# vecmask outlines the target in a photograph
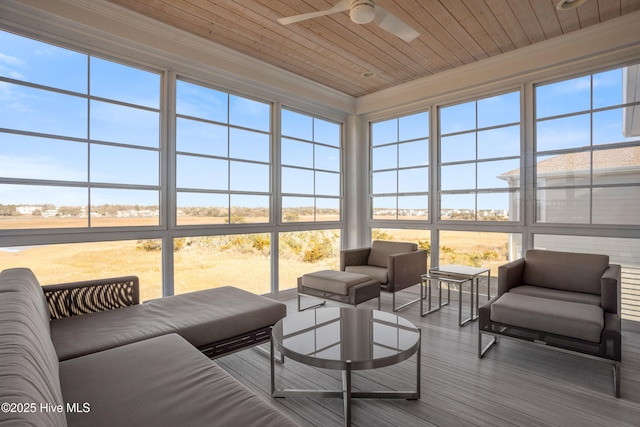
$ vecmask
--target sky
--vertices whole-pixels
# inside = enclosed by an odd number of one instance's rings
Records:
[[[92,204],[110,203],[152,205],[159,204],[161,124],[161,74],[108,61],[0,31],[0,77],[56,88],[52,91],[0,80],[0,128],[52,135],[56,138],[0,132],[0,178],[35,179],[56,179],[61,187],[0,184],[0,204],[25,204],[86,205],[89,197],[87,181],[97,185],[90,193]],[[208,206],[229,201],[226,197],[205,191],[251,192],[264,194],[234,195],[232,202],[247,206],[267,206],[270,189],[271,126],[270,105],[179,80],[176,95],[176,186],[184,191],[178,194],[178,206]],[[520,91],[439,108],[441,183],[442,191],[504,189],[505,193],[481,196],[477,208],[508,209],[507,182],[498,175],[520,168]],[[591,114],[587,110],[617,106],[624,101],[622,73],[619,69],[536,87],[537,150],[549,152],[639,139],[622,135],[623,108],[616,108]],[[319,195],[318,203],[333,207],[340,194],[340,125],[285,109],[282,113],[282,193],[309,195],[304,203]],[[373,194],[428,192],[429,167],[436,163],[429,159],[429,112],[423,112],[372,124]],[[469,195],[443,196],[443,208],[449,200],[458,208],[475,208],[474,198]],[[284,199],[285,208],[302,202],[298,196]],[[404,206],[420,208],[426,198],[416,198],[417,204]],[[117,144],[86,144],[87,139]],[[230,162],[215,157],[235,158]]]

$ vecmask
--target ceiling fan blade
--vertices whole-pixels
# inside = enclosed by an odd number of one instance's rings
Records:
[[[383,8],[376,4],[375,11],[376,9],[375,23],[381,28],[395,35],[408,43],[412,41],[420,35],[420,34],[407,24]]]
[[[297,22],[314,18],[348,10],[350,9],[351,0],[342,0],[330,9],[323,11],[314,12],[292,16],[290,17],[279,18],[278,20],[282,25],[286,25]]]

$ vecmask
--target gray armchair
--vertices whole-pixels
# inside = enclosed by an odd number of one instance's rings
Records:
[[[399,291],[420,283],[422,275],[427,273],[427,250],[418,249],[418,244],[408,242],[376,241],[372,242],[371,247],[340,251],[340,269],[344,271],[368,275],[381,283],[381,290],[392,293],[392,305],[393,311],[398,311],[420,300],[418,298],[396,308],[395,293]]]
[[[515,338],[578,355],[599,359],[613,366],[615,396],[619,398],[620,388],[619,366],[621,359],[621,310],[620,306],[621,274],[621,265],[609,264],[609,257],[605,255],[535,250],[529,250],[524,258],[518,259],[500,267],[498,273],[498,295],[481,307],[479,315],[478,355],[481,359],[500,337]],[[490,342],[483,347],[482,334],[493,336]]]

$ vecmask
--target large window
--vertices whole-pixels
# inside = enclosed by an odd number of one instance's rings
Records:
[[[445,107],[439,108],[440,138],[440,166],[439,170],[440,206],[440,220],[492,221],[518,221],[520,217],[520,170],[521,134],[520,91],[505,94]]]
[[[536,213],[537,222],[548,223],[640,225],[640,162],[640,117],[637,112],[640,108],[638,65],[635,65],[536,87],[536,157],[535,161]]]
[[[269,104],[248,99],[187,82],[178,79],[176,98],[176,159],[177,225],[247,223],[264,223],[270,221],[271,167],[271,136],[270,129],[271,109]]]
[[[428,220],[429,172],[429,112],[424,112],[371,124],[371,219],[406,220]]]
[[[160,175],[160,75],[155,73],[61,48],[0,31],[1,60],[0,69],[0,210],[0,229],[19,229],[159,225]]]
[[[341,196],[342,192],[341,177],[341,128],[339,124],[282,108],[281,115],[281,164],[282,222],[304,222],[337,221],[341,220]]]

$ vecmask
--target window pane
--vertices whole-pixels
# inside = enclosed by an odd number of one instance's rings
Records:
[[[315,168],[320,169],[329,170],[339,172],[340,170],[340,150],[335,148],[326,147],[317,145],[315,147]]]
[[[402,143],[398,145],[399,156],[398,167],[423,166],[428,165],[429,157],[429,147],[427,138],[413,142],[407,143]]]
[[[270,134],[260,133],[231,128],[230,131],[230,157],[234,158],[259,161],[265,162],[269,162],[270,158]]]
[[[640,141],[640,133],[629,133],[625,134],[623,130],[624,124],[623,111],[633,109],[629,107],[624,109],[617,109],[594,113],[593,116],[593,145],[617,143],[628,141]],[[640,109],[640,107],[635,107],[636,109]]]
[[[599,224],[640,225],[640,186],[634,186],[630,187],[616,187],[594,188],[593,191],[592,211],[593,213],[592,224]]]
[[[590,203],[589,199],[590,193],[589,189],[576,188],[578,189],[556,189],[538,190],[536,200],[537,221],[545,223],[569,223],[580,224],[589,223],[589,211]]]
[[[281,122],[281,132],[283,136],[293,137],[309,141],[313,141],[313,118],[307,115],[302,114],[284,109],[282,109],[281,114],[282,115]]]
[[[386,145],[388,146],[375,147],[372,151],[372,170],[377,170],[397,168],[398,166],[397,156],[398,146],[396,145]]]
[[[591,105],[590,98],[591,86],[590,75],[578,78],[564,81],[556,83],[538,86],[536,88],[536,113],[537,117],[541,118],[571,113],[589,110]]]
[[[374,172],[372,175],[372,193],[374,194],[397,193],[397,171],[393,171],[383,172]]]
[[[617,69],[593,75],[593,108],[599,108],[623,104],[623,69]]]
[[[252,163],[231,161],[230,164],[230,189],[233,191],[246,191],[269,192],[270,185],[269,174],[270,169],[269,165]]]
[[[176,150],[180,152],[185,152],[225,157],[228,156],[228,141],[229,127],[201,122],[187,119],[177,118],[176,123]]]
[[[372,142],[372,146],[376,146],[398,141],[398,119],[394,119],[385,121],[371,124],[372,132],[371,138]]]
[[[247,128],[269,132],[270,128],[270,106],[264,103],[237,96],[229,95],[229,123],[235,125]]]
[[[231,194],[230,199],[231,206],[230,223],[264,223],[269,222],[269,196],[251,195],[245,195]]]
[[[519,204],[519,192],[502,192],[498,193],[480,193],[477,195],[478,217],[478,221],[519,221],[519,215],[517,207]]]
[[[315,195],[336,196],[340,196],[340,175],[336,173],[320,172],[315,172]]]
[[[372,197],[372,219],[397,219],[397,197]]]
[[[441,138],[441,160],[443,163],[470,160],[476,160],[476,132],[472,133],[468,133]]]
[[[341,242],[340,230],[314,230],[279,233],[279,280],[278,287],[280,291],[297,287],[297,278],[307,273],[322,270],[339,270],[339,261]]]
[[[314,118],[314,141],[317,142],[338,147],[340,147],[341,135],[341,126],[338,124]]]
[[[339,221],[341,216],[340,215],[340,199],[336,198],[316,198],[316,207],[317,211],[316,220],[319,221]]]
[[[468,164],[464,164],[444,166],[441,167],[441,190],[447,190],[474,189],[476,188],[476,163],[469,163]]]
[[[48,180],[52,179],[68,181],[87,181],[87,161],[88,157],[87,144],[49,138],[42,138],[4,133],[0,133],[0,176],[10,178],[37,179]]]
[[[91,206],[90,210],[91,220],[91,226],[98,227],[127,226],[138,226],[159,225],[159,192],[151,190],[139,190],[107,189],[95,188],[91,190]]]
[[[233,286],[257,294],[270,293],[270,234],[265,233],[216,236],[188,237],[174,239],[174,285],[175,295],[205,289],[226,286]]]
[[[478,100],[478,127],[481,128],[520,122],[520,92],[514,92],[492,97]]]
[[[640,240],[632,238],[617,238],[598,236],[550,235],[534,234],[534,248],[539,249],[585,253],[598,253],[608,255],[611,263],[621,265],[621,310],[622,318],[640,322],[640,305],[638,305],[638,295],[640,291]]]
[[[639,177],[640,167],[640,146],[628,147],[615,149],[599,150],[593,152],[593,184],[638,184],[640,181]]]
[[[0,229],[26,229],[49,228],[88,227],[87,207],[88,193],[86,188],[50,186],[37,186],[0,184]]]
[[[404,141],[429,137],[429,116],[427,111],[420,113],[402,117],[399,118],[399,140]]]
[[[0,31],[0,43],[4,59],[0,68],[0,75],[22,81],[85,94],[87,93],[87,75],[88,65],[87,55],[78,53],[65,49],[6,32]]]
[[[193,156],[177,155],[177,175],[176,180],[178,188],[186,188],[220,190],[228,190],[229,185],[228,180],[228,161]]]
[[[520,156],[520,125],[506,127],[477,132],[478,144],[478,158],[482,159],[502,157]]]
[[[91,110],[90,135],[91,139],[150,147],[159,148],[159,113],[151,111],[134,108],[103,102],[95,101],[91,101]]]
[[[588,114],[575,116],[538,122],[536,134],[537,148],[538,151],[545,151],[581,147],[585,147],[590,145],[590,118]]]
[[[207,224],[219,224],[228,223],[229,219],[229,196],[224,194],[177,192],[177,225],[184,225]]]
[[[428,220],[428,196],[424,195],[419,196],[404,196],[398,197],[398,219],[403,220]]]
[[[90,179],[92,182],[134,184],[145,185],[159,185],[159,153],[155,151],[134,149],[96,144],[91,144],[90,148],[91,152]]]
[[[429,188],[428,184],[429,180],[429,168],[414,168],[410,169],[398,170],[398,193],[423,192],[427,192]]]
[[[520,163],[520,159],[514,159],[510,160],[505,160],[486,162],[478,162],[477,165],[478,176],[477,181],[477,188],[505,188],[509,186],[510,182],[502,177],[502,174],[519,169]]]
[[[162,297],[162,279],[161,256],[162,243],[160,239],[149,240],[127,240],[104,242],[76,243],[0,248],[0,265],[19,265],[28,266],[36,275],[41,285],[47,285],[129,275],[135,275],[140,279],[140,301]]]
[[[309,222],[314,221],[314,198],[294,197],[282,197],[282,222]]]
[[[457,231],[440,231],[440,250],[439,265],[455,264],[483,268],[489,268],[491,273],[491,296],[497,295],[498,267],[518,258],[522,255],[522,234],[513,233],[476,232]],[[485,275],[481,275],[479,290],[483,295],[486,291],[487,278]]]
[[[443,135],[451,133],[469,130],[476,129],[476,102],[472,101],[467,103],[446,107],[440,109],[440,133]]]
[[[476,220],[475,213],[475,194],[471,193],[466,194],[445,194],[441,195],[441,211],[440,215],[442,220]]]
[[[4,82],[0,94],[0,128],[4,128],[63,136],[82,138],[87,138],[87,100],[82,98],[38,89],[26,87]]]
[[[228,123],[228,94],[208,88],[178,80],[176,83],[176,106],[177,114],[215,121],[222,123]]]
[[[281,149],[282,164],[287,165],[313,168],[313,164],[314,154],[313,156],[314,145],[309,143],[283,138],[281,141],[282,144]]]
[[[538,156],[536,167],[537,187],[565,186],[588,185],[590,180],[590,165],[591,159],[590,152],[579,152],[550,156]]]
[[[314,172],[310,170],[297,169],[282,167],[282,193],[305,194],[314,195]]]
[[[91,72],[90,81],[90,91],[92,96],[100,97],[157,109],[160,107],[160,75],[120,64],[104,60],[99,58],[91,57],[90,62],[90,68]]]

